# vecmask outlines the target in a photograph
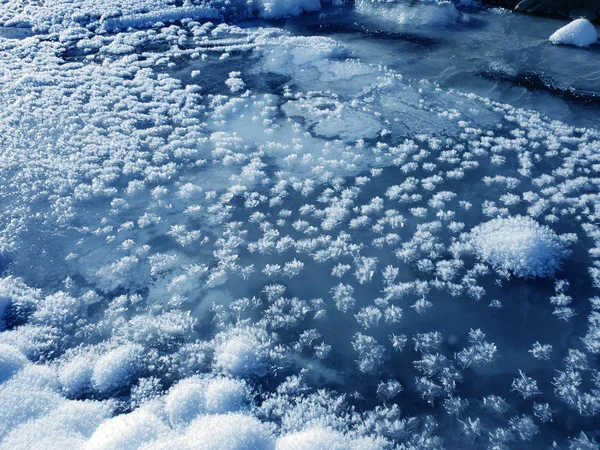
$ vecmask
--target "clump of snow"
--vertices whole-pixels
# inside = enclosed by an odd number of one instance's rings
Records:
[[[83,447],[84,450],[115,450],[139,448],[143,444],[156,438],[162,433],[168,432],[169,428],[154,414],[152,406],[140,408],[129,414],[123,414],[112,418],[104,422],[98,427],[90,438]]]
[[[115,349],[107,353],[98,360],[94,366],[92,380],[95,387],[101,392],[109,392],[120,388],[127,385],[134,376],[142,353],[142,347],[134,344],[126,344]]]
[[[247,399],[249,389],[243,380],[238,380],[227,378],[217,378],[209,382],[206,388],[205,397],[207,411],[214,414],[222,414],[239,410],[243,407]]]
[[[204,379],[199,377],[192,377],[183,380],[173,387],[165,399],[164,409],[172,426],[176,427],[185,426],[201,414],[222,414],[236,412],[243,408],[247,402],[249,389],[244,381],[227,378]]]
[[[472,228],[469,239],[475,253],[482,259],[498,269],[511,271],[515,276],[527,278],[552,276],[556,270],[560,269],[561,260],[569,255],[569,251],[554,231],[547,226],[541,225],[532,218],[523,216],[515,216],[504,218],[496,218]]]
[[[265,330],[255,327],[246,327],[242,328],[235,328],[229,331],[216,336],[217,345],[215,349],[215,353],[214,368],[219,371],[234,376],[241,376],[264,375],[268,370],[271,349],[273,342],[269,335]]]
[[[598,33],[593,24],[588,19],[580,18],[571,22],[558,30],[550,36],[549,40],[554,44],[572,45],[580,47],[588,47],[598,41]]]

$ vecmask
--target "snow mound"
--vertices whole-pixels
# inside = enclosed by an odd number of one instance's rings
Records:
[[[143,450],[168,450],[172,449],[187,450],[197,449],[208,450],[271,450],[275,448],[273,435],[267,426],[253,417],[240,414],[227,414],[225,415],[212,415],[199,417],[187,428],[185,433],[174,440],[168,434],[164,438],[142,447]]]
[[[92,380],[96,388],[101,392],[108,392],[114,389],[118,389],[128,384],[134,375],[137,363],[141,353],[141,347],[133,344],[126,344],[107,353],[97,361],[94,367],[93,372]]]
[[[527,278],[552,276],[556,270],[560,269],[561,260],[570,253],[565,247],[557,234],[547,226],[541,224],[529,217],[515,216],[504,218],[497,218],[476,226],[470,233],[470,242],[479,258],[489,263],[497,269],[507,270],[520,277]]]
[[[152,411],[150,406],[146,408],[141,408],[131,413],[116,416],[102,423],[96,430],[84,446],[84,450],[115,450],[139,448],[143,444],[157,438],[162,433],[167,433],[169,429]]]
[[[549,40],[554,44],[572,45],[580,47],[588,47],[598,41],[598,34],[593,24],[587,19],[580,18],[575,20],[558,30],[550,36]]]
[[[165,399],[165,410],[173,427],[185,426],[201,414],[222,414],[239,411],[247,404],[248,388],[244,381],[225,378],[218,378],[210,380],[195,377],[183,380],[173,387]]]
[[[9,379],[23,367],[27,362],[27,360],[23,354],[17,349],[11,346],[3,344],[0,344],[0,384]]]
[[[271,339],[265,331],[257,328],[248,327],[246,328],[234,329],[229,332],[216,336],[217,344],[215,352],[214,368],[218,371],[235,377],[242,376],[250,376],[252,375],[261,376],[268,372],[268,355],[271,344]]]

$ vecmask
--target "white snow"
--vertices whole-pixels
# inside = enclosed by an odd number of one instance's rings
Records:
[[[94,366],[92,376],[92,382],[95,388],[102,392],[109,392],[127,385],[136,372],[143,350],[141,346],[133,344],[126,344],[108,352],[97,361]]]
[[[23,367],[28,362],[24,355],[17,349],[11,346],[4,344],[0,344],[0,383],[2,383],[9,379]]]
[[[375,450],[383,448],[381,444],[372,439],[366,438],[357,438],[350,437],[331,429],[319,427],[315,427],[299,432],[290,434],[277,440],[276,450]]]
[[[85,450],[114,450],[135,449],[140,448],[142,444],[155,439],[161,435],[169,432],[170,428],[155,415],[153,409],[150,405],[138,409],[131,413],[119,415],[103,422],[94,432],[82,448]]]
[[[479,225],[472,229],[469,236],[469,240],[476,254],[484,261],[490,263],[493,267],[510,271],[518,277],[550,277],[561,267],[562,260],[570,253],[554,231],[545,225],[541,225],[530,217],[515,216],[506,218],[497,218]]]
[[[209,450],[275,450],[275,440],[268,426],[251,416],[234,413],[228,414],[202,416],[192,422],[185,432],[179,435],[166,434],[163,438],[143,446],[139,450],[168,450],[172,449],[185,450],[194,450],[198,449]]]
[[[594,25],[588,20],[583,18],[579,18],[572,21],[552,34],[549,39],[554,44],[571,45],[579,47],[587,47],[598,42],[598,33]]]

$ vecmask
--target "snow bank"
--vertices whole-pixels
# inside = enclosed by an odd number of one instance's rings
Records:
[[[368,438],[361,438],[349,437],[329,428],[315,427],[282,437],[277,441],[276,450],[312,450],[316,449],[321,450],[375,450],[383,448],[375,440]]]
[[[593,25],[589,20],[582,18],[573,21],[567,25],[561,28],[551,35],[549,39],[553,44],[571,45],[581,47],[588,47],[598,41],[598,33]]]
[[[140,450],[169,450],[173,449],[184,450],[273,450],[275,446],[275,440],[269,428],[254,417],[238,414],[226,414],[224,415],[216,415],[202,416],[190,424],[183,435],[174,438],[171,434],[150,444],[142,446]]]
[[[60,450],[81,448],[94,431],[109,415],[110,409],[106,403],[87,401],[66,401],[49,414],[38,419],[28,420],[20,426],[13,429],[0,445],[0,450]]]
[[[183,380],[173,387],[165,399],[165,411],[172,426],[177,427],[185,426],[201,414],[222,414],[239,411],[248,402],[248,387],[244,381],[225,378],[218,378],[210,380],[197,377],[193,377]]]
[[[72,1],[64,0],[35,2],[28,0],[0,5],[0,26],[12,26],[29,27],[35,32],[60,32],[67,29],[80,26],[97,26],[111,32],[133,28],[148,28],[156,24],[168,24],[184,20],[205,20],[242,19],[256,16],[267,19],[276,19],[300,15],[305,12],[313,12],[321,9],[321,0],[265,0],[243,1],[211,0],[201,3],[185,2],[184,6],[173,6],[175,2],[167,0],[137,0],[125,3],[115,0],[88,0]]]
[[[27,360],[23,354],[17,349],[11,346],[3,344],[0,344],[0,383],[2,383],[10,378],[24,366],[27,362]]]
[[[92,377],[92,381],[96,389],[102,392],[109,392],[120,388],[127,385],[131,380],[135,374],[140,359],[142,355],[142,347],[132,344],[126,344],[107,353],[98,360],[94,366]]]
[[[161,434],[168,433],[169,429],[154,413],[151,407],[149,406],[137,410],[129,414],[125,414],[114,417],[104,422],[98,427],[90,438],[83,447],[84,450],[113,450],[136,449],[145,443],[157,438]]]
[[[541,225],[531,217],[515,216],[507,218],[497,218],[477,226],[470,232],[470,242],[479,257],[496,268],[511,271],[515,276],[527,278],[552,276],[560,267],[561,260],[570,254],[556,233],[547,226]]]

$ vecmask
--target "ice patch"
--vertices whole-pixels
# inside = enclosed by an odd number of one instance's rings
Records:
[[[361,139],[371,139],[377,137],[383,128],[382,124],[374,115],[369,113],[367,108],[360,108],[359,101],[354,105],[345,104],[334,98],[320,97],[312,97],[288,102],[281,107],[289,117],[299,117],[304,119],[306,126],[310,127],[316,135],[332,138],[338,137],[346,141],[352,142]]]

